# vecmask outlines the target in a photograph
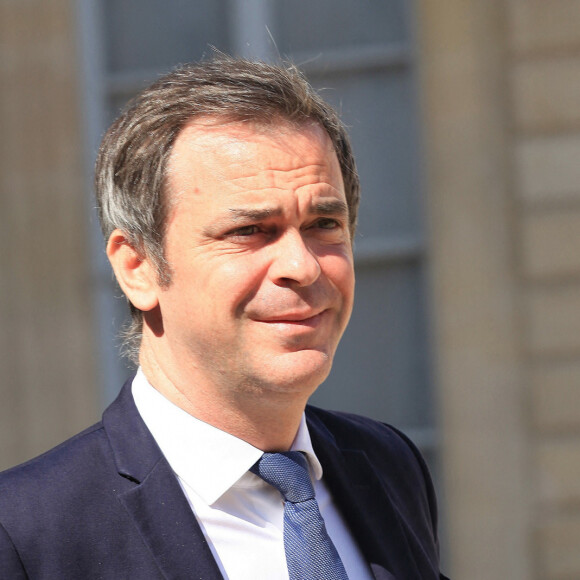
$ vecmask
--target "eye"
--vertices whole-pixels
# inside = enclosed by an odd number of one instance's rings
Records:
[[[340,227],[340,223],[336,220],[331,218],[322,218],[316,222],[317,227],[324,229],[330,230],[335,229]]]
[[[229,235],[235,236],[239,236],[244,237],[254,235],[260,231],[257,225],[249,225],[248,226],[244,226],[231,231]]]

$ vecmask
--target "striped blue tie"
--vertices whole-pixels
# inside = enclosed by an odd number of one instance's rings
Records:
[[[287,564],[290,580],[349,580],[339,555],[326,530],[325,524],[320,512],[308,471],[306,457],[300,452],[287,452],[285,453],[265,453],[257,463],[252,467],[251,471],[279,490],[285,499],[284,516],[284,541]]]

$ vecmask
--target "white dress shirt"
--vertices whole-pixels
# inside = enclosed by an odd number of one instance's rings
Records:
[[[151,386],[140,368],[132,384],[132,392],[139,412],[174,472],[197,518],[223,576],[229,580],[288,580],[283,540],[283,501],[280,493],[248,470],[264,453],[248,443],[197,419],[172,403]],[[322,468],[313,450],[304,414],[299,429],[291,449],[305,452],[307,458],[317,500],[328,531],[340,555],[350,580],[372,580],[372,575],[322,479]]]

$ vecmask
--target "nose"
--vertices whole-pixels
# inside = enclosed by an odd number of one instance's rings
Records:
[[[307,286],[312,284],[320,277],[321,269],[317,256],[308,246],[299,231],[287,231],[273,245],[274,254],[270,268],[270,275],[275,284],[286,286],[296,285],[301,286]]]

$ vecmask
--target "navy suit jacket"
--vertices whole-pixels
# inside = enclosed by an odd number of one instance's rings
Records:
[[[136,409],[128,381],[115,402],[105,411],[102,421],[45,454],[0,475],[0,578],[8,580],[30,579],[71,580],[104,579],[108,580],[191,579],[218,580],[222,577],[199,525],[170,467]],[[377,580],[424,580],[445,578],[439,575],[435,497],[427,469],[418,451],[402,434],[390,427],[358,416],[329,412],[308,406],[307,418],[314,449],[324,469],[325,480]]]

